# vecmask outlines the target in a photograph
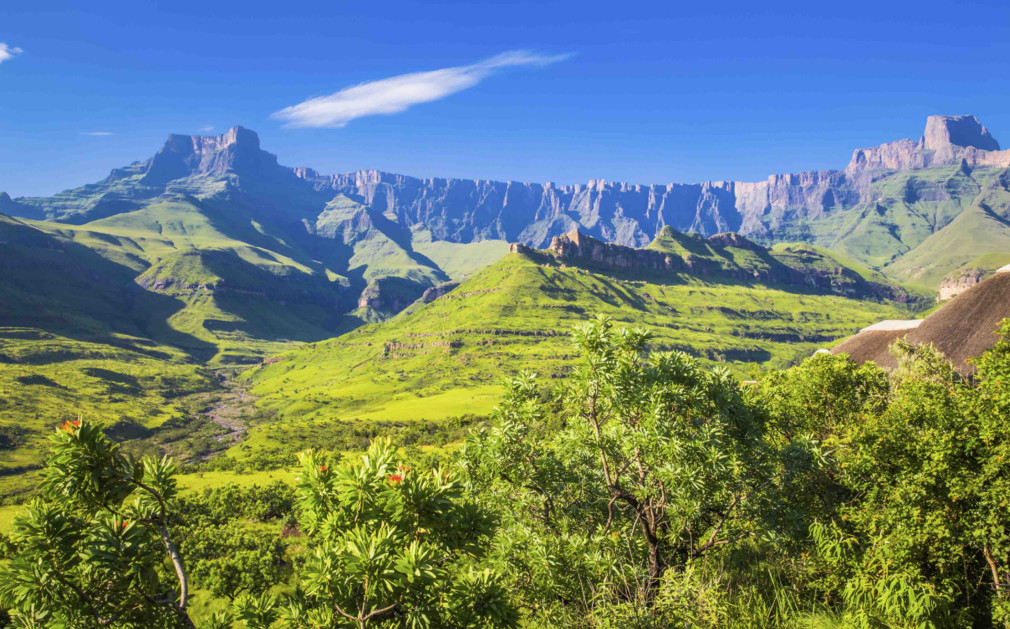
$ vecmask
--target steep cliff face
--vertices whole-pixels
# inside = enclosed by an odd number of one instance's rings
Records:
[[[664,226],[707,235],[731,231],[772,241],[802,239],[830,246],[833,239],[848,236],[835,225],[819,231],[821,223],[846,222],[850,231],[859,232],[858,222],[837,219],[842,212],[872,212],[878,203],[888,208],[892,200],[879,184],[894,172],[953,166],[996,168],[1010,167],[1010,151],[999,151],[999,144],[974,116],[931,116],[919,141],[906,139],[856,151],[846,170],[811,171],[772,176],[761,182],[713,181],[695,184],[637,185],[593,179],[583,186],[453,179],[420,179],[374,171],[325,176],[304,168],[294,171],[319,190],[339,192],[408,225],[425,225],[437,238],[460,242],[496,238],[545,248],[553,237],[576,228],[601,240],[634,247],[648,244]],[[958,193],[941,181],[917,184],[916,198],[898,197],[895,201],[943,203]],[[890,248],[897,254],[919,243],[901,241]],[[847,253],[859,255],[858,244]]]

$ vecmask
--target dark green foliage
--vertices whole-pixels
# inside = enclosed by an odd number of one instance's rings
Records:
[[[638,330],[616,330],[607,318],[579,328],[574,340],[583,358],[555,404],[546,403],[529,374],[513,381],[496,412],[494,426],[471,437],[461,455],[470,490],[479,501],[492,505],[502,522],[495,544],[494,559],[511,578],[511,587],[534,623],[599,626],[629,626],[688,622],[690,589],[684,587],[685,574],[699,574],[721,556],[771,531],[761,531],[762,516],[786,480],[811,468],[818,458],[816,444],[800,436],[779,447],[765,435],[766,414],[747,404],[738,385],[726,369],[704,370],[697,360],[680,353],[647,356],[648,333]],[[550,430],[556,412],[562,429]]]
[[[336,467],[330,457],[310,451],[300,455],[301,471],[297,490],[300,527],[309,535],[310,545],[304,567],[299,572],[302,594],[292,599],[284,613],[289,619],[304,618],[314,627],[341,626],[347,619],[360,626],[373,625],[408,627],[514,627],[516,614],[494,572],[475,572],[473,561],[483,555],[492,523],[484,509],[462,497],[462,489],[453,474],[440,469],[417,470],[396,461],[395,452],[386,441],[376,441],[359,463]]]
[[[185,612],[188,593],[185,573],[167,527],[167,506],[175,494],[174,468],[170,461],[146,459],[140,462],[125,457],[96,425],[67,421],[52,437],[53,445],[40,490],[41,498],[30,504],[23,515],[16,518],[11,538],[14,549],[8,556],[12,557],[0,573],[0,602],[10,608],[15,622],[26,627],[59,626],[76,627],[162,627],[193,626]],[[164,567],[167,557],[175,566],[175,575]]]

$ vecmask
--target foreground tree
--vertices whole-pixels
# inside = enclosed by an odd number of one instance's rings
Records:
[[[1010,437],[1010,343],[1006,336],[1010,328],[1004,327],[1002,340],[979,361],[978,386],[964,380],[935,349],[899,343],[892,350],[900,360],[884,410],[864,415],[844,426],[833,443],[839,479],[854,495],[840,510],[840,518],[819,523],[812,528],[827,569],[838,579],[848,623],[863,627],[890,626],[901,627],[1010,626]]]
[[[354,627],[512,627],[517,616],[494,572],[474,569],[474,559],[482,555],[492,523],[483,509],[461,497],[461,488],[452,475],[439,469],[421,472],[397,461],[396,450],[386,439],[374,442],[359,462],[338,466],[328,454],[310,451],[300,455],[301,471],[297,486],[299,525],[308,536],[307,558],[298,573],[300,590],[283,604],[278,612],[287,627]],[[269,617],[268,603],[247,597],[236,602],[243,618]],[[252,626],[266,626],[260,621],[246,622]]]
[[[609,319],[601,318],[576,330],[574,341],[583,358],[559,395],[541,392],[529,373],[513,381],[496,412],[493,427],[470,438],[461,455],[469,490],[498,514],[503,524],[495,544],[495,556],[537,622],[545,624],[643,626],[658,622],[684,622],[684,617],[665,618],[662,609],[676,607],[673,590],[663,593],[667,583],[687,596],[681,579],[703,559],[757,537],[772,489],[786,481],[788,461],[809,465],[811,457],[783,457],[783,451],[810,445],[801,437],[777,450],[768,447],[764,438],[765,414],[746,402],[736,381],[726,369],[704,370],[696,360],[682,353],[648,355],[646,332],[615,328]]]
[[[104,436],[99,426],[78,421],[64,423],[52,437],[52,452],[42,473],[39,495],[13,523],[9,561],[0,571],[0,602],[10,608],[14,623],[26,627],[193,627],[187,612],[188,587],[186,571],[167,528],[169,504],[175,494],[174,465],[168,459],[136,461],[120,452],[119,446]]]

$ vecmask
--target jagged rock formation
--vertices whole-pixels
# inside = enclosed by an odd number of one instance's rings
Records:
[[[668,273],[672,276],[682,274],[719,281],[732,280],[791,287],[802,290],[853,297],[904,302],[910,297],[906,291],[880,276],[875,282],[863,277],[868,271],[850,268],[815,250],[798,248],[775,250],[762,246],[734,233],[723,233],[710,238],[681,234],[666,226],[649,248],[642,249],[602,242],[577,230],[553,238],[549,247],[543,253],[518,243],[512,245],[511,252],[532,256],[546,254],[566,264]]]

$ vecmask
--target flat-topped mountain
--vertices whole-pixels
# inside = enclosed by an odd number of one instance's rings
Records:
[[[856,150],[846,172],[851,175],[867,169],[888,169],[897,170],[918,169],[964,162],[970,166],[993,166],[1007,168],[1010,164],[1010,150],[1001,151],[999,144],[975,116],[929,116],[923,136],[917,142],[907,139],[883,144],[877,147]]]

